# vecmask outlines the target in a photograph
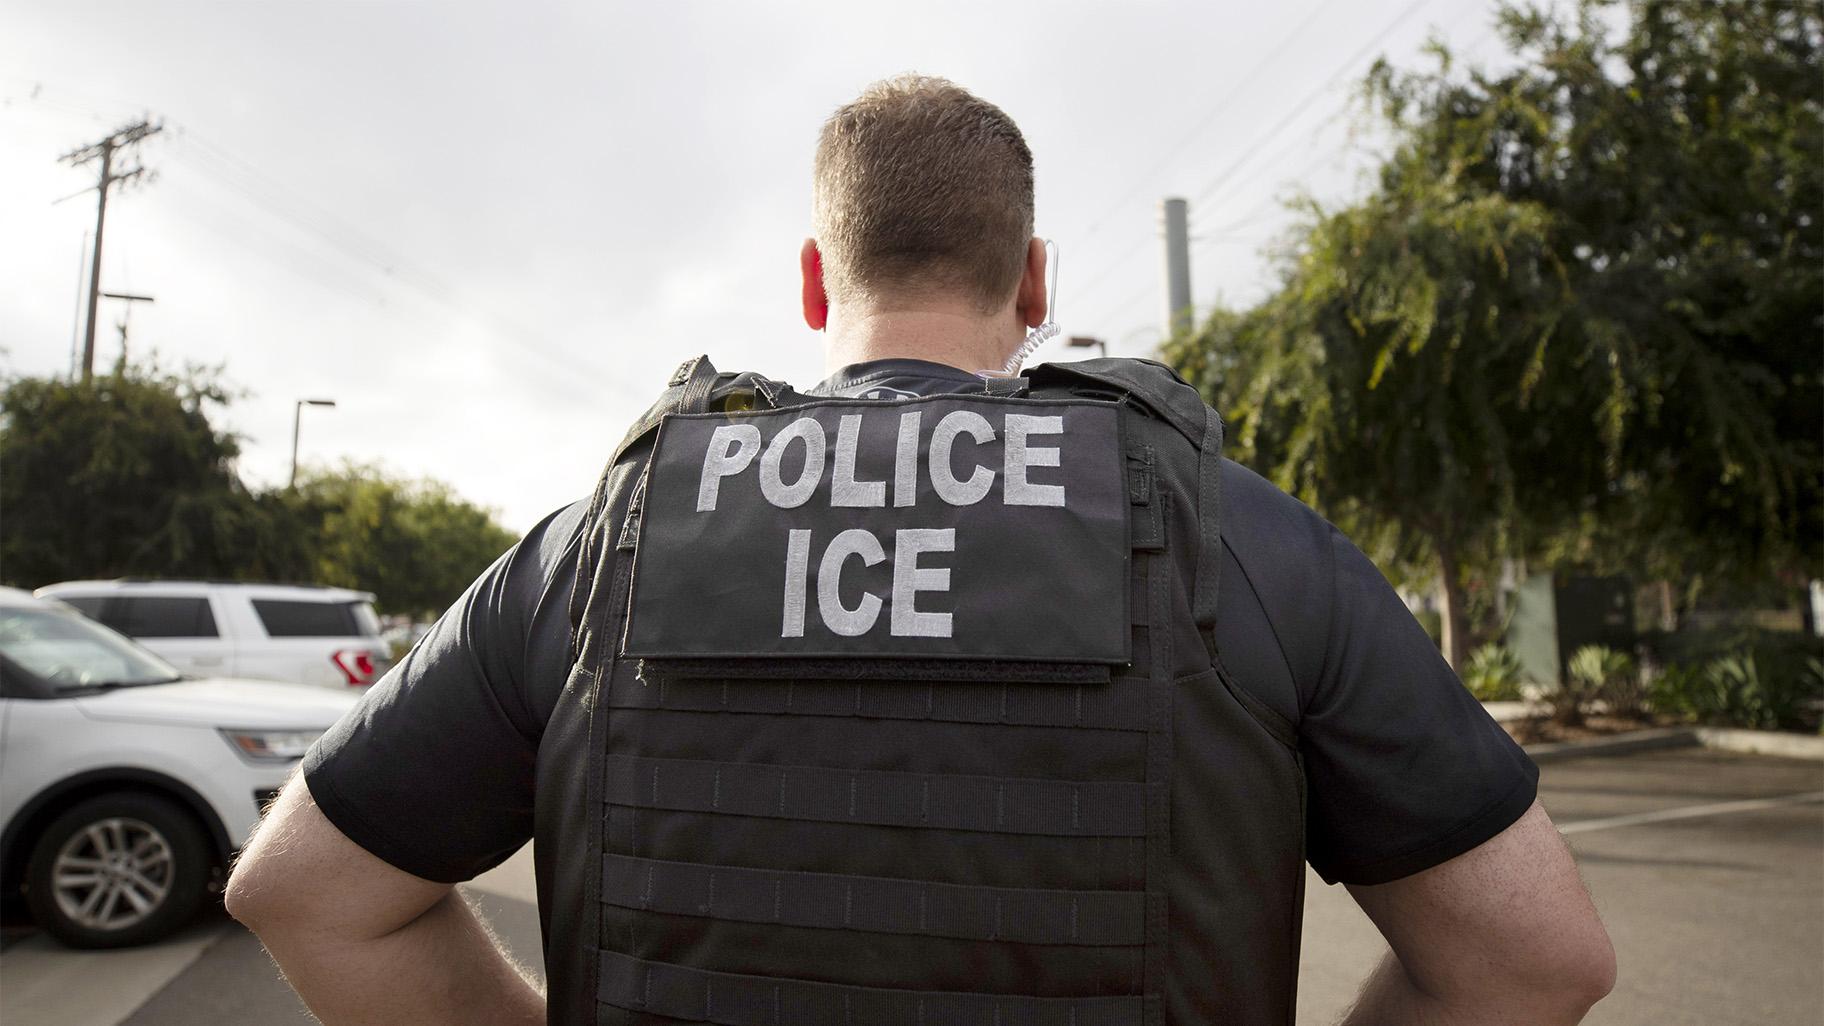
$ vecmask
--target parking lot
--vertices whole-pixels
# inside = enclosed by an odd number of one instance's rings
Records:
[[[1691,1026],[1813,1024],[1824,1001],[1824,763],[1688,750],[1550,763],[1543,770],[1542,798],[1570,841],[1615,941],[1621,968],[1617,990],[1586,1021],[1601,1026]],[[125,952],[79,953],[61,949],[22,925],[9,926],[0,955],[0,1020],[46,1026],[311,1023],[251,936],[216,911],[169,943]],[[1341,888],[1326,887],[1313,876],[1308,899],[1301,990],[1300,1026],[1334,1023],[1384,948],[1378,935]],[[529,850],[469,886],[515,956],[536,969],[540,947]]]

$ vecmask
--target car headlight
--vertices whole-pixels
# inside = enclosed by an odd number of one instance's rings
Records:
[[[284,762],[301,758],[312,744],[325,731],[319,730],[235,730],[223,729],[219,732],[241,755],[254,761],[267,762]]]

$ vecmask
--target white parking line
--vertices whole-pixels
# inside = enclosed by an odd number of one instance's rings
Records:
[[[1819,791],[1767,798],[1736,801],[1697,806],[1691,806],[1568,823],[1558,826],[1561,834],[1574,834],[1623,827],[1767,809],[1799,804],[1824,802],[1824,791]]]
[[[102,951],[80,951],[64,948],[41,933],[20,941],[0,955],[0,990],[4,990],[4,1021],[47,1026],[110,1026],[121,1021],[202,955],[229,928],[219,921],[201,922],[166,940],[141,947]]]

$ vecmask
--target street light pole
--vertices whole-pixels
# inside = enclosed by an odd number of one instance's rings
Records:
[[[299,439],[299,432],[302,406],[308,405],[334,408],[336,404],[334,400],[322,399],[298,399],[294,406],[294,424],[290,478],[288,485],[288,490],[295,489],[295,485],[298,463]]]
[[[1085,336],[1070,336],[1065,344],[1070,348],[1088,348],[1093,347],[1097,349],[1101,357],[1107,358],[1107,347],[1105,341],[1097,337]]]

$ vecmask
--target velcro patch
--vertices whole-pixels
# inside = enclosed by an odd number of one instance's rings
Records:
[[[671,415],[663,420],[645,485],[624,653],[651,659],[942,659],[1113,665],[1128,662],[1128,500],[1116,406],[1088,400],[1035,400],[949,395],[888,402],[838,399],[764,412]]]

